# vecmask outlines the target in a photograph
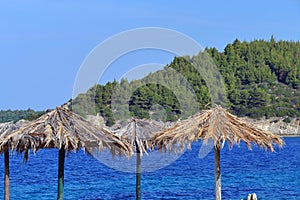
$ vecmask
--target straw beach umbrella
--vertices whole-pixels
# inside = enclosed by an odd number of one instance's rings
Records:
[[[130,145],[123,142],[106,130],[94,127],[94,126],[78,115],[72,112],[68,109],[68,105],[63,105],[41,116],[41,117],[8,135],[4,140],[4,142],[11,140],[10,145],[15,148],[21,148],[17,146],[23,142],[24,136],[31,136],[38,137],[42,147],[47,148],[59,148],[58,171],[58,199],[64,199],[64,168],[65,154],[66,150],[70,151],[73,150],[75,151],[81,148],[84,148],[88,150],[89,147],[96,147],[100,150],[106,148],[110,150],[113,155],[118,154],[124,154],[129,156],[132,152]],[[27,142],[25,145],[31,146]],[[23,145],[23,148],[28,148]]]
[[[12,138],[8,140],[5,139],[13,132],[18,129],[19,125],[22,123],[27,123],[22,121],[22,122],[14,124],[13,122],[9,122],[0,124],[0,149],[1,153],[4,153],[4,178],[4,199],[9,199],[10,197],[9,186],[10,188],[9,177],[9,149],[13,150],[11,151],[16,151],[21,154],[24,152],[24,160],[26,161],[28,160],[29,150],[31,148],[35,154],[41,144],[38,137],[26,135],[20,136],[22,138],[18,144],[12,144],[12,141],[17,138]]]
[[[186,145],[189,149],[192,142],[202,139],[205,143],[209,140],[213,140],[214,142],[215,175],[215,184],[216,200],[221,200],[221,184],[220,161],[220,151],[224,146],[225,142],[227,142],[231,148],[235,144],[239,145],[242,140],[250,150],[252,143],[266,150],[274,151],[273,143],[281,146],[284,144],[283,140],[278,136],[271,133],[255,127],[255,125],[249,123],[231,114],[223,108],[217,105],[215,108],[203,111],[189,118],[178,123],[172,127],[164,130],[154,136],[154,144],[160,149],[168,149],[172,151],[182,151]]]
[[[1,149],[1,153],[4,153],[4,199],[7,200],[8,200],[10,195],[9,192],[9,149],[7,145]],[[0,138],[2,138],[9,133],[13,131],[17,128],[17,126],[11,122],[7,122],[9,123],[1,123],[0,126]]]
[[[157,132],[161,130],[163,126],[159,123],[155,121],[151,120],[139,119],[132,119],[123,127],[113,132],[123,140],[128,142],[134,147],[136,155],[136,199],[140,200],[141,198],[141,156],[143,156],[143,154],[147,154],[147,150],[151,147],[151,139],[153,135],[153,133]]]

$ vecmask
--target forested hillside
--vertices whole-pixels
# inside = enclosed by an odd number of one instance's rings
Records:
[[[230,109],[234,114],[241,116],[247,116],[253,118],[287,117],[287,119],[294,117],[300,117],[300,43],[291,41],[277,41],[272,37],[269,41],[261,40],[257,40],[250,42],[242,42],[237,39],[231,44],[227,45],[223,52],[219,52],[216,48],[206,48],[204,52],[211,57],[221,74],[226,88],[226,107]],[[125,80],[110,82],[105,85],[96,85],[73,100],[73,110],[83,116],[100,113],[107,122],[107,125],[112,125],[116,117],[119,119],[125,119],[129,116],[133,116],[141,118],[157,118],[165,120],[172,121],[190,116],[199,109],[209,107],[211,98],[209,91],[203,78],[193,65],[196,61],[203,60],[202,58],[204,53],[200,53],[192,58],[184,57],[175,57],[173,61],[164,68],[166,69],[150,74],[141,80],[135,80],[130,82]],[[0,111],[0,121],[15,120],[18,118],[6,117],[13,114],[9,111]],[[20,117],[34,118],[40,114],[36,115],[30,112],[24,116],[24,112],[18,111],[14,114]],[[196,108],[190,95],[189,91],[195,92],[198,108]],[[115,103],[119,107],[114,107]]]
[[[271,117],[300,117],[300,43],[291,41],[277,41],[272,37],[269,41],[261,40],[257,40],[250,42],[240,42],[237,38],[232,44],[228,44],[222,53],[215,48],[206,48],[205,51],[211,56],[220,72],[225,83],[227,100],[226,105],[234,113],[240,116],[247,116],[252,118]],[[149,111],[154,106],[160,105],[162,109],[157,109],[157,111],[163,110],[167,115],[165,120],[169,120],[173,121],[179,118],[183,118],[194,113],[192,111],[183,113],[188,108],[181,108],[178,99],[172,90],[161,84],[154,84],[159,82],[171,84],[176,88],[176,83],[168,83],[178,79],[175,72],[173,75],[168,68],[174,69],[182,75],[195,92],[198,99],[200,109],[203,109],[210,101],[210,97],[205,82],[192,64],[198,57],[202,56],[201,53],[193,58],[177,57],[163,70],[149,75],[142,80],[138,80],[130,82],[123,80],[119,83],[115,81],[104,85],[96,85],[86,93],[80,95],[74,100],[73,105],[74,110],[82,115],[100,113],[107,121],[108,126],[114,123],[114,118],[111,106],[111,100],[112,94],[119,93],[115,90],[125,90],[129,88],[136,88],[131,94],[129,101],[122,103],[129,104],[129,113],[123,112],[124,116],[135,116],[141,118],[150,118]],[[187,97],[183,90],[178,90],[181,91],[180,98]],[[148,81],[153,79],[153,83],[143,84]],[[122,112],[119,112],[117,116],[121,118]],[[89,102],[95,102],[94,106]]]
[[[261,40],[248,43],[236,40],[231,44],[227,45],[223,53],[219,53],[216,49],[206,49],[214,59],[218,66],[226,84],[227,90],[227,96],[229,100],[228,107],[232,109],[237,114],[241,116],[247,116],[255,118],[263,117],[284,116],[289,116],[291,117],[300,116],[300,96],[299,92],[300,80],[300,43],[283,41],[276,42],[273,37],[268,41]]]
[[[44,111],[35,111],[31,109],[26,109],[28,110],[0,110],[0,122],[5,122],[12,121],[16,122],[20,120],[21,119],[30,120],[30,121],[35,119],[39,117],[40,116],[46,112]]]

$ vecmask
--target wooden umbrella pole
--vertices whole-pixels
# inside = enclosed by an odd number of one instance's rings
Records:
[[[216,200],[221,200],[221,179],[220,162],[220,147],[216,147],[215,145],[214,150],[214,160],[215,164],[214,168],[215,172],[215,194]]]
[[[57,199],[59,200],[63,200],[64,198],[64,170],[65,154],[65,149],[63,145],[60,150],[59,148],[59,152],[58,169],[58,194]]]
[[[9,184],[10,186],[9,177],[9,152],[8,148],[5,148],[4,155],[4,169],[5,167],[4,172],[4,198],[5,200],[9,200],[10,198],[10,188]]]
[[[136,200],[141,200],[141,154],[137,141],[136,142],[137,137],[136,132],[136,121],[137,120],[133,119],[134,126],[133,127],[133,136],[135,141],[134,141],[136,152]]]
[[[136,198],[137,200],[141,200],[141,156],[139,150],[137,150],[136,155]]]

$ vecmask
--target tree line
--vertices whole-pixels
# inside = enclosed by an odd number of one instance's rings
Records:
[[[35,110],[28,108],[30,109],[24,110],[0,110],[0,122],[7,122],[11,121],[16,122],[20,120],[21,119],[23,119],[31,121],[39,117],[47,111],[33,111]]]
[[[164,69],[148,75],[142,79],[130,81],[123,79],[119,82],[115,81],[102,85],[98,84],[89,89],[86,93],[81,94],[72,100],[72,109],[79,114],[83,116],[100,114],[106,121],[109,126],[113,125],[116,120],[124,120],[129,117],[148,118],[152,118],[167,121],[173,121],[187,117],[193,114],[198,110],[204,109],[210,106],[211,99],[211,95],[204,78],[206,74],[200,74],[194,65],[208,66],[213,62],[221,74],[225,89],[224,105],[233,113],[239,116],[245,116],[253,118],[257,118],[284,117],[288,118],[295,117],[300,117],[300,42],[288,41],[278,41],[272,36],[269,41],[263,40],[255,40],[250,42],[235,40],[226,46],[223,52],[219,52],[216,48],[208,48],[193,57],[175,57],[171,63],[166,65]],[[3,122],[7,118],[0,118]]]
[[[194,109],[182,108],[179,99],[185,102],[189,102],[187,90],[178,89],[175,95],[174,90],[178,85],[178,79],[183,78],[192,88],[197,98],[199,110],[207,107],[211,100],[210,94],[206,84],[200,73],[195,69],[194,65],[197,60],[201,60],[201,64],[205,65],[206,60],[203,54],[208,54],[216,65],[221,74],[225,85],[226,95],[226,107],[239,116],[247,116],[252,118],[271,117],[300,117],[300,94],[299,90],[300,82],[300,43],[291,41],[276,41],[272,35],[270,41],[262,40],[256,40],[249,42],[236,40],[232,43],[227,45],[222,53],[215,48],[206,48],[204,52],[192,57],[175,57],[173,61],[162,70],[150,74],[141,80],[129,81],[122,79],[119,84],[117,81],[110,82],[105,85],[96,85],[84,94],[80,94],[73,102],[73,107],[75,111],[83,115],[100,113],[106,120],[108,125],[112,125],[116,117],[122,118],[122,115],[143,118],[147,118],[154,117],[161,112],[166,115],[164,119],[168,121],[172,121],[192,115]],[[115,109],[111,107],[113,96],[120,91],[130,92],[131,97],[119,104],[129,105],[122,111],[114,114]],[[155,106],[160,109],[154,109],[154,116],[151,116],[151,109]],[[178,78],[178,73],[183,76]],[[170,69],[176,70],[172,73]],[[134,87],[134,91],[130,90]]]

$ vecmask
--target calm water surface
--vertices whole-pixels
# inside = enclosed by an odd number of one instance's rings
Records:
[[[286,144],[284,148],[276,151],[276,153],[270,153],[254,147],[252,151],[247,150],[246,146],[235,147],[230,151],[226,146],[221,152],[222,191],[223,199],[239,199],[246,198],[247,194],[255,192],[259,199],[300,199],[300,138],[285,138]],[[213,152],[211,152],[204,158],[200,159],[198,155],[201,143],[200,142],[193,145],[191,151],[186,151],[178,160],[167,167],[153,172],[142,173],[142,199],[214,199],[214,179]],[[122,172],[115,170],[104,165],[96,159],[90,156],[85,155],[83,151],[67,155],[65,165],[65,199],[135,199],[135,174]],[[58,151],[54,149],[39,150],[36,156],[31,155],[27,163],[23,163],[22,157],[15,155],[10,158],[11,188],[11,199],[56,199],[57,181],[57,159]],[[3,155],[1,155],[0,173],[2,174],[0,184],[3,185]],[[3,187],[0,187],[0,195],[3,196]]]

